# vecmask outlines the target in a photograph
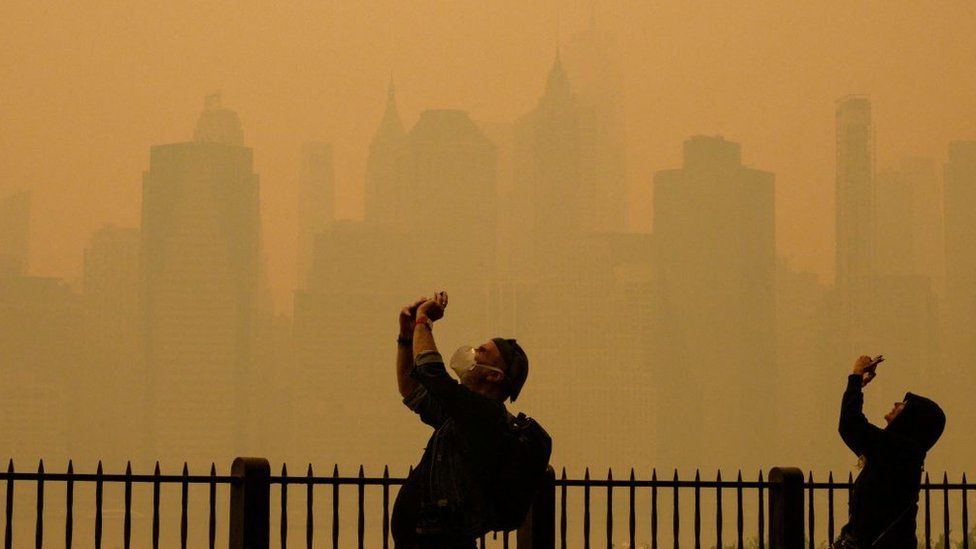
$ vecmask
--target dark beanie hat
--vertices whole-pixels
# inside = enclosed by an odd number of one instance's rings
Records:
[[[943,432],[946,420],[945,414],[937,404],[930,399],[908,392],[905,396],[905,407],[891,423],[888,428],[910,439],[920,446],[921,452],[926,452],[932,448],[938,440]]]
[[[517,398],[526,380],[528,372],[528,359],[524,351],[514,339],[507,339],[498,337],[491,340],[496,344],[505,365],[510,400],[514,402]]]

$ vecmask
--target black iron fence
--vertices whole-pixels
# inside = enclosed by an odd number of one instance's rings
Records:
[[[213,548],[216,540],[216,490],[218,485],[234,484],[240,480],[235,476],[217,476],[216,467],[212,463],[209,475],[190,475],[186,463],[179,475],[162,475],[158,461],[152,474],[133,474],[130,463],[123,474],[105,474],[100,461],[94,473],[76,473],[70,460],[64,473],[46,472],[43,460],[39,463],[36,472],[17,472],[11,459],[5,473],[0,473],[0,479],[6,480],[5,499],[4,548],[11,549],[14,545],[14,529],[15,491],[19,485],[26,484],[25,489],[34,488],[35,497],[34,545],[39,549],[45,543],[45,486],[56,482],[64,485],[64,546],[69,549],[74,545],[75,516],[75,486],[82,483],[94,485],[94,546],[101,549],[103,534],[104,492],[106,484],[114,485],[121,484],[124,492],[123,531],[123,547],[130,549],[132,536],[132,495],[133,485],[148,485],[152,487],[152,508],[151,544],[154,549],[158,549],[160,536],[160,494],[162,485],[177,484],[181,490],[180,532],[181,547],[186,548],[189,518],[188,509],[188,493],[190,484],[204,484],[209,486],[209,512],[208,517],[209,547]]]
[[[496,533],[480,540],[479,547],[529,548],[608,547],[710,547],[814,549],[827,546],[840,530],[834,516],[839,511],[844,517],[853,479],[836,483],[831,473],[824,483],[793,468],[774,468],[765,479],[760,471],[753,480],[745,480],[739,471],[734,479],[724,480],[720,471],[711,481],[696,473],[693,479],[680,479],[677,471],[663,479],[654,470],[643,480],[632,469],[626,478],[592,478],[588,469],[581,478],[568,478],[565,468],[557,478],[550,469],[547,484],[537,496],[528,520],[517,532]],[[380,476],[367,476],[362,466],[355,476],[341,476],[337,466],[326,476],[316,476],[310,465],[299,475],[290,475],[284,464],[279,475],[271,475],[267,460],[256,458],[237,458],[229,475],[217,475],[214,464],[207,475],[190,475],[186,464],[179,475],[162,475],[158,463],[152,474],[133,474],[130,465],[123,474],[106,474],[99,463],[95,473],[76,473],[70,461],[65,473],[46,472],[42,461],[34,472],[17,472],[12,461],[0,477],[5,483],[5,548],[14,547],[14,501],[24,501],[24,490],[34,497],[34,547],[43,547],[45,536],[45,491],[54,483],[64,496],[64,547],[72,548],[75,526],[75,485],[94,487],[94,501],[82,502],[93,507],[94,546],[101,549],[105,484],[122,486],[122,548],[132,546],[133,486],[151,488],[151,526],[148,533],[152,548],[159,548],[161,523],[160,494],[163,485],[180,487],[179,532],[180,548],[187,547],[189,521],[206,525],[207,547],[268,548],[273,540],[283,549],[291,545],[345,547],[390,547],[391,497],[405,479],[391,476],[387,467]],[[976,485],[968,484],[964,474],[960,483],[950,483],[947,475],[934,484],[925,474],[919,505],[919,545],[948,549],[951,532],[957,533],[954,547],[969,549],[971,541],[967,501]],[[229,488],[228,536],[218,538],[217,487]],[[207,487],[206,518],[190,513],[188,499],[190,484]],[[329,529],[324,533],[315,532],[317,501],[323,491],[315,487],[324,487]],[[354,494],[356,521],[343,516],[342,494],[347,496]],[[289,510],[297,492],[303,507]],[[164,524],[164,531],[175,532],[175,525]],[[16,547],[26,546],[19,538]],[[274,521],[278,532],[270,531]]]

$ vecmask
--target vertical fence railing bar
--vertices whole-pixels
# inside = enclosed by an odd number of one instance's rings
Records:
[[[763,487],[763,474],[760,469],[758,476],[758,487],[757,491],[758,495],[758,545],[759,549],[764,549],[765,545],[765,518],[764,513],[765,509]]]
[[[811,470],[808,475],[808,510],[807,527],[808,549],[815,549],[815,530],[814,497],[814,478]]]
[[[7,468],[8,476],[6,487],[6,492],[5,543],[5,549],[12,549],[12,532],[13,508],[14,482],[13,475],[15,471],[12,459],[9,459]]]
[[[124,491],[124,508],[123,531],[123,543],[124,549],[130,549],[131,541],[131,509],[132,487],[132,478],[131,461],[127,461],[125,474]]]
[[[832,472],[828,472],[828,487],[827,491],[828,509],[828,546],[832,545],[835,538],[834,515],[834,481]]]
[[[561,477],[562,484],[560,490],[560,549],[566,549],[567,545],[567,487],[566,483],[567,477],[565,467],[562,467]]]
[[[949,509],[949,500],[948,479],[947,472],[944,472],[943,481],[943,542],[942,546],[945,548],[950,548],[949,534],[950,536]]]
[[[926,471],[924,479],[924,501],[925,505],[924,524],[926,549],[931,549],[931,528],[930,505],[930,485],[928,473]]]
[[[651,545],[652,549],[658,549],[658,492],[656,468],[652,469],[651,511]]]
[[[723,519],[722,496],[722,479],[721,472],[719,469],[716,474],[716,490],[715,494],[716,498],[716,549],[723,549]]]
[[[100,549],[102,537],[102,519],[103,497],[103,468],[101,460],[99,460],[96,471],[96,478],[95,496],[96,500],[95,519],[95,529],[94,533],[95,539],[95,548]]]
[[[613,484],[612,469],[608,469],[607,478],[606,502],[607,506],[606,517],[606,545],[607,549],[612,549],[613,545]]]
[[[188,479],[189,473],[187,463],[184,462],[182,471],[181,490],[181,511],[180,534],[180,543],[181,549],[186,549],[187,545],[188,523]]]
[[[156,460],[153,475],[152,512],[152,545],[153,549],[158,549],[159,545],[160,525],[160,464]]]
[[[307,549],[312,549],[313,545],[314,529],[314,513],[313,468],[310,462],[307,467],[306,480],[306,504],[305,537]],[[384,541],[386,538],[386,532],[384,529]],[[384,542],[384,549],[385,549],[385,540]],[[384,499],[384,504],[387,502]]]
[[[215,549],[216,529],[216,467],[212,461],[210,471],[210,477],[208,485],[209,499],[208,534],[209,549]]]
[[[636,512],[635,507],[636,489],[635,482],[636,480],[634,468],[631,468],[630,473],[630,485],[628,494],[629,500],[628,529],[628,539],[629,547],[633,548],[636,543]]]
[[[38,469],[38,473],[39,477],[36,482],[36,508],[35,531],[35,545],[36,549],[41,549],[43,546],[43,532],[44,484],[43,476],[44,472],[43,460],[39,460]]]
[[[701,545],[701,522],[700,499],[700,473],[697,469],[695,474],[694,497],[694,545],[695,549],[700,549]]]
[[[388,465],[384,465],[382,491],[383,504],[382,527],[382,545],[383,549],[388,549],[389,545],[389,495],[390,497],[389,484],[390,478]],[[310,545],[308,549],[312,549]]]
[[[65,523],[65,549],[71,549],[73,538],[73,510],[74,488],[74,476],[73,461],[69,459],[67,468],[66,491],[65,504],[66,508]]]
[[[338,465],[335,463],[333,471],[333,478],[335,482],[333,485],[332,496],[333,511],[332,516],[332,545],[333,549],[338,549],[339,545],[339,487],[338,480],[339,474]]]
[[[587,466],[584,473],[584,480],[586,484],[584,487],[584,512],[583,533],[584,549],[589,549],[590,545],[590,487],[589,482],[590,478],[589,469]]]
[[[678,488],[678,484],[679,478],[677,469],[675,469],[673,477],[674,485],[672,492],[673,492],[673,518],[672,522],[673,544],[674,549],[680,549],[679,537],[680,531],[679,491]]]
[[[967,481],[966,474],[963,472],[962,481],[963,486],[961,490],[961,496],[962,502],[961,506],[962,518],[962,532],[963,536],[962,545],[962,549],[969,549],[969,530],[968,513],[967,490]]]
[[[737,549],[744,549],[744,531],[743,508],[743,498],[742,475],[741,470],[738,470],[737,475],[736,489],[737,509]]]
[[[358,496],[357,526],[358,549],[364,549],[365,529],[365,519],[364,496],[364,492],[365,486],[362,482],[365,476],[364,473],[364,467],[360,465],[358,476],[359,480],[357,498]]]
[[[287,508],[287,499],[288,477],[286,463],[282,463],[281,474],[282,480],[280,490],[280,527],[279,531],[280,539],[280,545],[281,549],[287,549],[287,531],[288,527]]]

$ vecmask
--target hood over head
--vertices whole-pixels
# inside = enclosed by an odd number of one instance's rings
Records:
[[[905,407],[887,427],[887,430],[898,433],[916,443],[922,452],[926,452],[932,448],[940,437],[944,430],[946,419],[944,412],[935,402],[929,399],[909,392],[905,396]]]

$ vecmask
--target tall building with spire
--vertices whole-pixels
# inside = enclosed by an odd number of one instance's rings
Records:
[[[248,448],[244,427],[248,419],[248,387],[254,376],[257,331],[264,306],[262,288],[258,175],[253,172],[253,151],[243,145],[243,134],[237,114],[220,106],[219,96],[209,96],[200,116],[193,141],[152,147],[149,170],[144,173],[141,236],[143,308],[151,448],[161,459],[226,459]]]
[[[626,137],[622,99],[622,78],[618,61],[618,53],[615,36],[597,25],[595,7],[588,28],[574,35],[563,51],[566,70],[573,84],[579,111],[580,138],[579,145],[579,158],[586,211],[585,228],[595,231],[618,231],[627,228],[627,206],[628,188],[626,176]]]
[[[335,183],[332,145],[320,142],[309,142],[302,147],[299,185],[298,222],[299,226],[298,239],[298,259],[297,268],[300,287],[305,287],[307,274],[311,266],[315,239],[316,235],[321,233],[331,226],[335,218],[334,208],[335,200]]]
[[[405,133],[397,108],[395,87],[391,77],[388,89],[386,106],[379,126],[371,141],[367,160],[364,203],[365,213],[364,218],[367,224],[374,226],[393,225],[397,216],[403,217],[403,212],[398,213],[397,205],[399,202],[401,189],[396,188],[395,157],[397,149],[401,146]]]
[[[566,270],[565,262],[571,255],[571,246],[582,235],[583,203],[579,154],[579,115],[575,99],[558,51],[546,81],[545,89],[535,108],[516,123],[513,170],[517,200],[508,207],[519,208],[519,231],[513,268],[519,278],[537,279],[541,276],[554,276]]]

